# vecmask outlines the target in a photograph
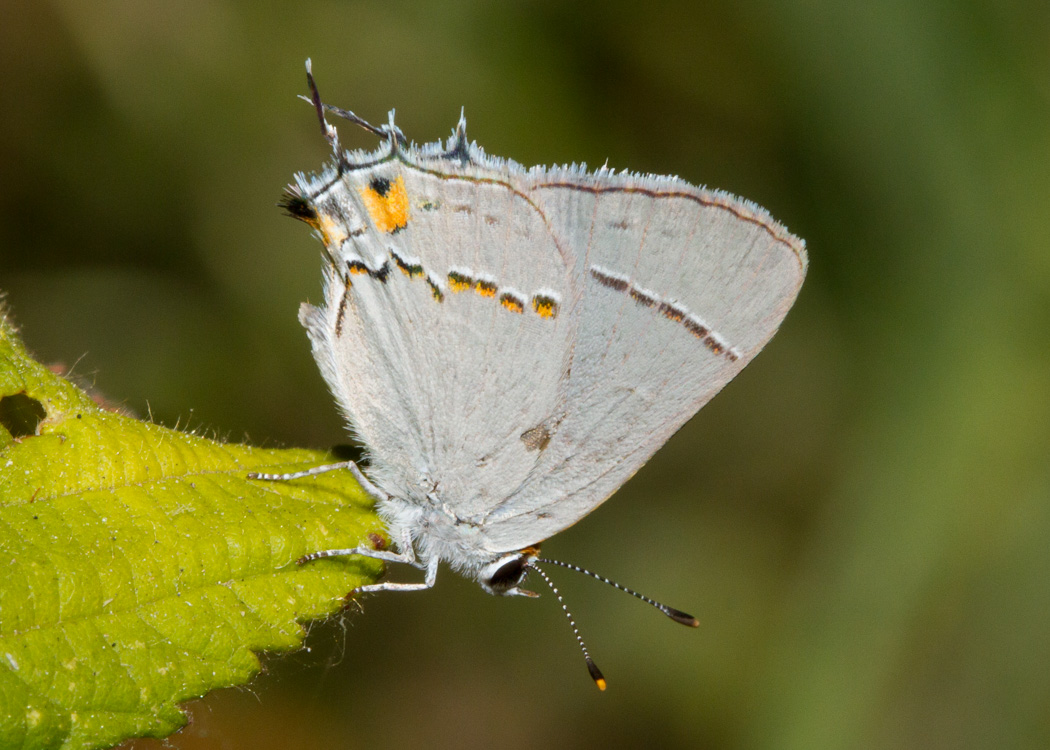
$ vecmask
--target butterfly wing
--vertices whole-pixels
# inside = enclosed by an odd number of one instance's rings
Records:
[[[546,426],[550,437],[525,483],[485,517],[485,541],[490,550],[512,550],[534,544],[569,526],[599,505],[646,462],[654,452],[752,359],[774,334],[796,297],[808,265],[804,244],[756,206],[721,192],[706,191],[669,178],[583,174],[566,169],[535,178],[528,193],[544,213],[559,240],[577,250],[573,273],[583,292],[573,356],[565,387],[566,411]]]
[[[593,510],[634,473],[683,424],[749,362],[775,332],[798,293],[807,265],[804,245],[754,204],[670,179],[564,169],[527,171],[460,143],[446,155],[435,145],[403,152],[394,144],[373,154],[350,154],[317,177],[301,178],[288,204],[291,212],[317,228],[329,255],[323,307],[304,306],[303,314],[320,367],[348,420],[369,451],[371,479],[391,495],[419,504],[440,503],[479,532],[477,543],[494,552],[519,549],[551,536]]]
[[[488,167],[441,156],[436,149],[401,152],[389,146],[374,154],[351,154],[317,177],[301,177],[287,202],[290,212],[314,225],[325,244],[329,260],[323,307],[305,307],[302,316],[325,379],[369,456],[371,479],[390,495],[415,503],[447,502],[459,519],[478,519],[501,503],[535,469],[542,434],[530,442],[519,437],[532,426],[543,424],[561,409],[565,373],[571,357],[579,295],[573,279],[575,260],[551,230],[542,210],[506,176],[509,170],[521,177],[523,170]]]

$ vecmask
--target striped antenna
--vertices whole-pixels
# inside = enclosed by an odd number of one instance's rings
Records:
[[[556,597],[569,621],[571,627],[583,654],[591,677],[602,692],[606,689],[606,680],[589,654],[575,621],[557,588],[547,574],[531,562],[528,562],[527,567],[541,576]]]
[[[572,570],[588,576],[605,583],[654,607],[673,620],[684,625],[695,628],[699,626],[699,621],[691,615],[663,604],[607,578],[579,566],[551,559],[538,558],[536,562],[554,565]]]

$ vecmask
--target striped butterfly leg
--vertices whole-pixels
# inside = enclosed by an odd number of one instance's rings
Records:
[[[428,589],[434,587],[438,564],[437,557],[425,565],[416,558],[410,532],[407,529],[403,531],[397,552],[386,550],[378,550],[368,546],[323,550],[307,554],[296,561],[300,565],[322,558],[358,555],[388,562],[408,564],[426,571],[425,580],[421,583],[401,583],[387,582],[362,586],[354,590],[351,594],[379,591],[407,591]],[[324,465],[297,472],[281,474],[252,472],[247,475],[249,479],[265,481],[287,481],[310,477],[336,470],[348,469],[355,479],[370,497],[377,501],[387,500],[388,496],[369,481],[353,460]]]

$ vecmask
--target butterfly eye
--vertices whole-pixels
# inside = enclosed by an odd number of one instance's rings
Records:
[[[525,576],[527,569],[525,557],[519,553],[514,553],[497,559],[484,568],[480,577],[480,582],[490,593],[504,595],[515,589]]]

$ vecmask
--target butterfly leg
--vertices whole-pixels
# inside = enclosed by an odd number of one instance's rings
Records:
[[[388,496],[369,481],[354,461],[348,461],[314,467],[310,469],[292,473],[276,474],[252,472],[247,475],[248,479],[268,481],[287,481],[319,475],[331,471],[343,469],[348,469],[365,492],[376,501],[387,500]]]
[[[409,564],[420,569],[424,568],[415,555],[410,533],[406,529],[398,546],[398,551],[378,550],[371,547],[360,547],[322,550],[307,554],[296,561],[301,565],[313,560],[331,557],[358,555],[389,562]]]
[[[389,562],[403,563],[425,569],[425,578],[423,583],[408,583],[386,582],[358,587],[352,594],[382,591],[409,591],[429,589],[434,586],[439,561],[436,557],[428,561],[425,567],[415,555],[410,533],[406,529],[403,533],[398,552],[363,547],[327,550],[311,553],[299,559],[299,565],[312,560],[336,556],[359,555]]]
[[[363,593],[368,593],[380,591],[412,591],[425,590],[433,587],[435,583],[439,559],[434,558],[427,563],[426,568],[426,572],[424,581],[420,583],[409,583],[387,582],[366,585],[359,587],[352,592],[352,594]]]
[[[405,528],[396,552],[388,550],[378,550],[371,547],[362,547],[322,550],[305,555],[297,561],[300,565],[318,559],[330,557],[358,555],[388,562],[408,564],[425,570],[425,578],[423,583],[404,583],[388,582],[366,585],[355,589],[352,593],[366,593],[378,591],[401,591],[424,590],[434,586],[439,562],[438,558],[430,559],[425,566],[416,557],[410,532]],[[304,478],[342,469],[348,469],[367,494],[377,501],[387,500],[388,496],[372,484],[353,460],[315,467],[302,471],[284,474],[274,474],[253,472],[248,474],[249,479],[268,481],[286,481]]]

